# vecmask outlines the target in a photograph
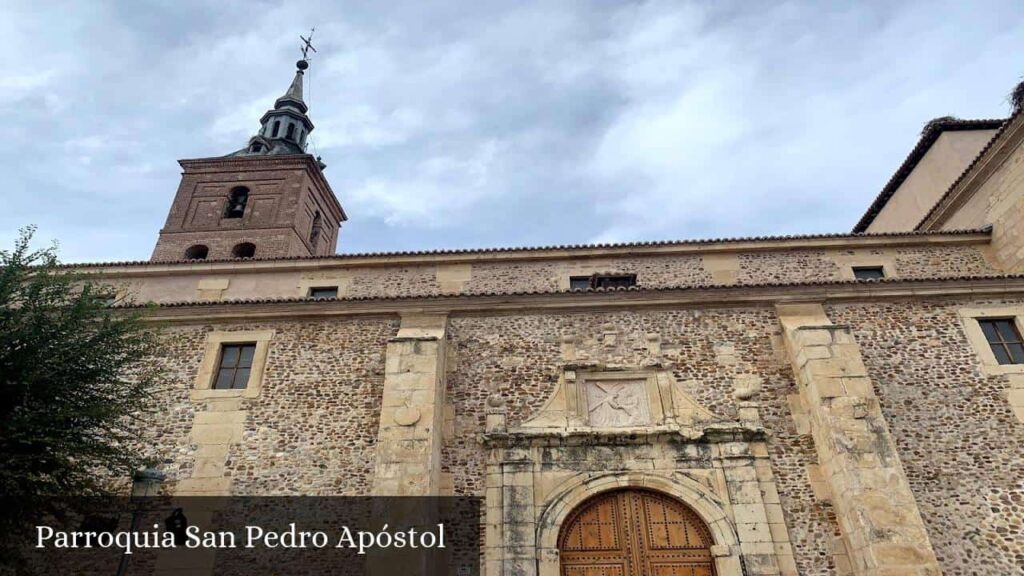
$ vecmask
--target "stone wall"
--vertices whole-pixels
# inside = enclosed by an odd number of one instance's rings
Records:
[[[384,372],[384,353],[387,340],[398,332],[398,319],[379,318],[173,327],[166,329],[164,354],[155,360],[167,369],[166,386],[157,396],[155,411],[143,432],[147,449],[168,475],[168,489],[196,476],[211,477],[197,472],[197,443],[193,433],[198,414],[210,411],[207,422],[218,424],[217,402],[190,399],[205,347],[206,335],[212,331],[274,330],[258,397],[233,400],[244,414],[239,437],[230,442],[219,479],[227,479],[232,493],[246,495],[365,495],[371,493]]]
[[[310,286],[337,286],[339,297],[384,298],[457,294],[508,293],[569,290],[569,277],[606,273],[636,274],[639,288],[662,288],[717,285],[747,285],[769,283],[821,282],[853,279],[852,266],[883,266],[889,278],[938,278],[999,273],[986,261],[985,244],[923,244],[896,248],[802,249],[698,255],[640,255],[579,259],[537,259],[451,263],[417,263],[371,266],[336,261],[305,263],[306,269],[296,270],[283,262],[281,270],[270,267],[257,269],[245,262],[221,272],[197,272],[208,264],[185,265],[153,275],[137,269],[139,276],[125,278],[120,270],[105,276],[141,301],[164,302],[196,300],[200,281],[215,279],[227,286],[210,299],[292,298],[305,297]],[[218,240],[210,244],[211,253],[227,254],[235,243],[253,240],[252,234],[263,232],[267,235],[262,241],[287,250],[287,242],[297,242],[293,232],[254,231],[223,232]],[[163,243],[182,253],[192,241],[187,234],[165,234]],[[126,267],[122,272],[129,276],[134,270]]]
[[[447,320],[447,352],[433,362],[446,369],[439,485],[440,492],[484,496],[487,492],[487,449],[479,440],[486,430],[488,398],[497,394],[505,401],[508,427],[521,426],[540,412],[563,376],[567,346],[579,357],[599,347],[607,363],[642,366],[656,347],[663,368],[698,405],[727,420],[740,416],[740,392],[756,402],[766,433],[765,448],[797,569],[801,575],[841,575],[848,568],[835,562],[846,555],[828,482],[821,469],[807,409],[803,403],[783,341],[779,315],[772,306],[766,306],[590,312],[524,312],[508,314],[457,314]],[[1019,463],[1024,447],[1024,431],[1007,398],[1019,375],[984,373],[976,351],[964,333],[962,309],[1024,307],[1020,301],[887,301],[826,306],[827,317],[838,327],[847,326],[857,344],[943,574],[1020,574],[1024,552],[1019,536],[1024,526],[1024,484]],[[209,334],[239,331],[274,331],[258,396],[240,399],[235,410],[245,412],[237,437],[228,440],[221,476],[227,489],[236,494],[370,494],[379,478],[377,452],[386,377],[386,352],[409,344],[399,339],[399,317],[385,317],[173,326],[166,328],[166,352],[154,361],[168,369],[167,388],[157,397],[157,412],[143,432],[145,444],[169,476],[168,489],[197,476],[196,422],[217,424],[216,406],[190,398]]]
[[[1024,147],[1016,146],[998,168],[964,204],[942,225],[942,229],[954,229],[964,226],[976,227],[991,224],[993,228],[992,248],[995,258],[1008,272],[1020,272],[1024,267],[1024,242],[1022,238],[1021,222],[1024,221],[1024,199],[1021,195],[1021,191],[1024,187]]]
[[[1024,574],[1024,473],[1021,464],[1024,447],[1024,427],[1014,416],[1006,397],[1010,386],[1007,375],[986,376],[982,371],[978,354],[967,340],[958,310],[964,306],[979,307],[1022,303],[964,301],[958,302],[903,302],[829,306],[828,315],[835,324],[849,325],[861,347],[863,359],[876,385],[876,391],[944,575]]]

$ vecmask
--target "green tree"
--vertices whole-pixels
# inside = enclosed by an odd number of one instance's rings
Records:
[[[128,310],[111,307],[111,290],[94,277],[60,266],[55,247],[37,250],[29,248],[34,228],[23,229],[12,250],[0,251],[0,496],[4,496],[4,510],[0,511],[0,534],[11,534],[20,526],[54,512],[54,496],[105,496],[125,489],[125,482],[143,462],[139,437],[158,372],[146,360],[155,350],[157,337],[152,328]]]

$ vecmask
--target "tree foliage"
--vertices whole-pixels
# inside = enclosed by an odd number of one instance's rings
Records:
[[[8,504],[1,513],[3,533],[33,516],[48,514],[49,501],[55,496],[102,496],[117,490],[143,462],[138,439],[140,430],[146,426],[147,404],[158,373],[145,362],[155,350],[157,336],[137,315],[111,305],[111,291],[94,277],[60,267],[55,247],[38,250],[30,249],[33,228],[23,230],[13,249],[0,251],[0,493]]]

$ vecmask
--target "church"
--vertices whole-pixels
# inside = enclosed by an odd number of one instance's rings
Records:
[[[305,151],[314,124],[303,96],[304,59],[283,96],[259,119],[260,127],[244,147],[223,156],[181,160],[181,180],[149,261],[70,265],[117,287],[119,302],[163,327],[164,350],[152,360],[169,374],[156,417],[139,436],[166,479],[160,489],[169,495],[474,496],[483,500],[481,566],[486,576],[827,576],[1021,575],[1024,563],[1024,113],[993,120],[934,119],[852,231],[816,235],[338,255],[339,234],[349,218],[319,159]]]

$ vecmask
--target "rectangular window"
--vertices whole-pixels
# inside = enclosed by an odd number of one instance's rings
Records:
[[[214,383],[213,389],[243,389],[247,387],[256,347],[256,343],[244,343],[234,344],[222,344],[217,377]]]
[[[636,285],[636,274],[597,274],[590,276],[570,276],[570,290],[576,290],[595,289],[628,288]]]
[[[979,318],[978,321],[996,359],[1000,365],[1015,364],[1024,364],[1024,345],[1013,318]]]
[[[570,290],[585,290],[591,288],[591,284],[592,276],[571,276],[570,279]]]
[[[636,285],[636,275],[628,274],[630,275],[596,275],[594,278],[593,284],[595,288],[622,288],[631,287]]]
[[[882,266],[853,266],[854,277],[859,280],[877,280],[885,278],[884,270]]]
[[[338,287],[333,286],[331,287],[311,287],[309,290],[308,297],[316,299],[321,299],[336,298],[338,294]]]

